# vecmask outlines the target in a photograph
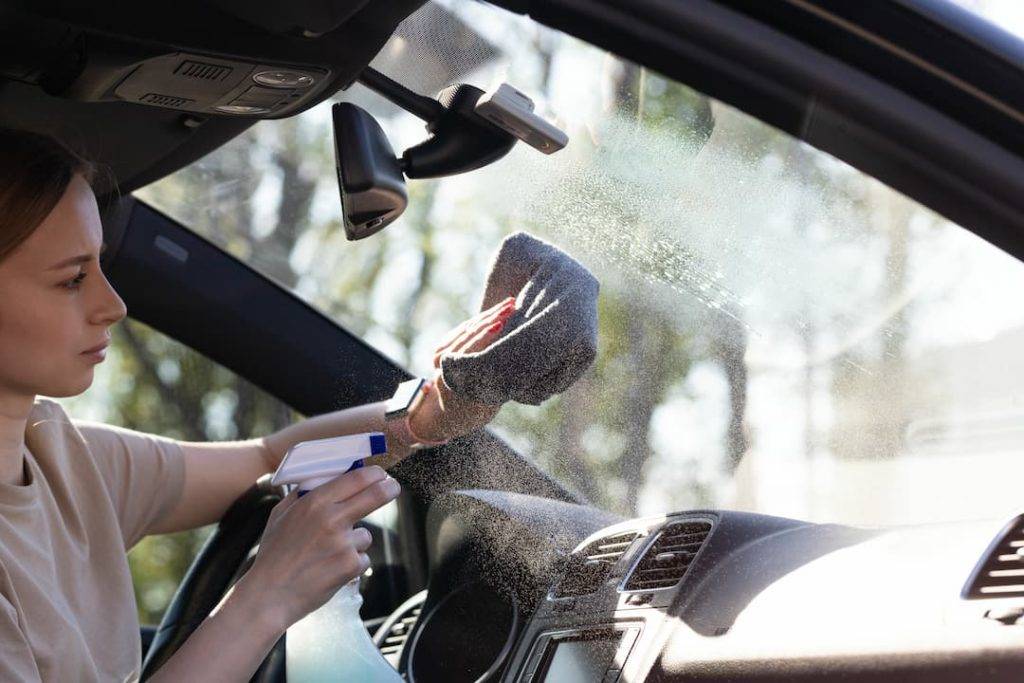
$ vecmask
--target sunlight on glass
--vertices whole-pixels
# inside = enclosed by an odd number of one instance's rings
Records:
[[[599,358],[572,389],[538,407],[507,405],[494,423],[500,435],[571,488],[600,506],[631,515],[706,506],[746,509],[824,521],[879,524],[1004,514],[1016,505],[1023,466],[1015,452],[1024,444],[1024,408],[1016,380],[1023,372],[1024,314],[1013,295],[1024,286],[1024,266],[986,243],[834,158],[678,83],[482,3],[429,3],[386,47],[375,66],[429,95],[461,78],[484,88],[506,79],[535,99],[539,111],[570,133],[569,148],[549,157],[520,144],[503,160],[478,172],[441,180],[409,182],[410,207],[400,220],[376,237],[348,243],[342,230],[332,154],[329,102],[290,120],[260,123],[215,153],[137,194],[291,290],[404,366],[429,373],[432,350],[446,331],[478,308],[490,257],[505,235],[525,229],[565,249],[592,270],[601,282]],[[373,112],[399,151],[426,138],[422,123],[357,86],[339,96]],[[229,409],[222,398],[209,403],[208,429],[216,432]]]
[[[952,0],[955,4],[973,12],[1003,29],[1018,36],[1024,36],[1024,5],[1018,0]]]

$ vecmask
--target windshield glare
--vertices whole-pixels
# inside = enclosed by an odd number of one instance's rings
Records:
[[[976,14],[1006,31],[1019,36],[1024,36],[1024,6],[1017,0],[952,0],[953,3]]]
[[[714,506],[819,520],[878,525],[1002,514],[1014,508],[1024,467],[1015,453],[1024,440],[1020,390],[1024,317],[1014,295],[1024,284],[1024,268],[1013,258],[840,161],[677,82],[508,13],[474,2],[430,3],[407,22],[374,64],[391,76],[430,93],[458,78],[485,88],[504,79],[532,96],[539,112],[570,133],[570,146],[550,158],[519,144],[508,157],[482,170],[454,178],[409,182],[410,207],[399,221],[374,238],[352,243],[344,240],[332,156],[329,102],[287,121],[266,121],[195,164],[138,192],[141,197],[281,283],[415,373],[430,373],[432,351],[446,331],[478,308],[490,256],[505,235],[523,229],[562,247],[592,270],[601,282],[599,355],[594,365],[572,389],[538,406],[505,405],[493,428],[527,457],[598,506],[629,515]],[[357,85],[337,98],[357,102],[378,116],[397,151],[426,137],[420,122]],[[442,46],[472,45],[464,54]]]

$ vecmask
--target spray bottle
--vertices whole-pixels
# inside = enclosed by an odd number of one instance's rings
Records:
[[[288,680],[303,683],[316,683],[332,681],[377,681],[401,683],[401,677],[383,657],[370,638],[358,614],[362,601],[358,577],[345,585],[326,603],[291,626],[286,634],[286,668]],[[300,496],[346,472],[363,467],[364,459],[387,452],[384,433],[374,432],[297,443],[288,451],[271,480],[274,485],[298,484]]]

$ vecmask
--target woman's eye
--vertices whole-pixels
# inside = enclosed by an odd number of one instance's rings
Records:
[[[70,290],[75,290],[79,288],[82,282],[86,278],[86,273],[81,272],[74,278],[62,284],[63,287]]]

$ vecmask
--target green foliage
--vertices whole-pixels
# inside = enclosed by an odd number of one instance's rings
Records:
[[[214,527],[210,526],[202,529],[163,535],[146,537],[132,549],[128,557],[134,585],[140,624],[157,624],[197,552]]]

